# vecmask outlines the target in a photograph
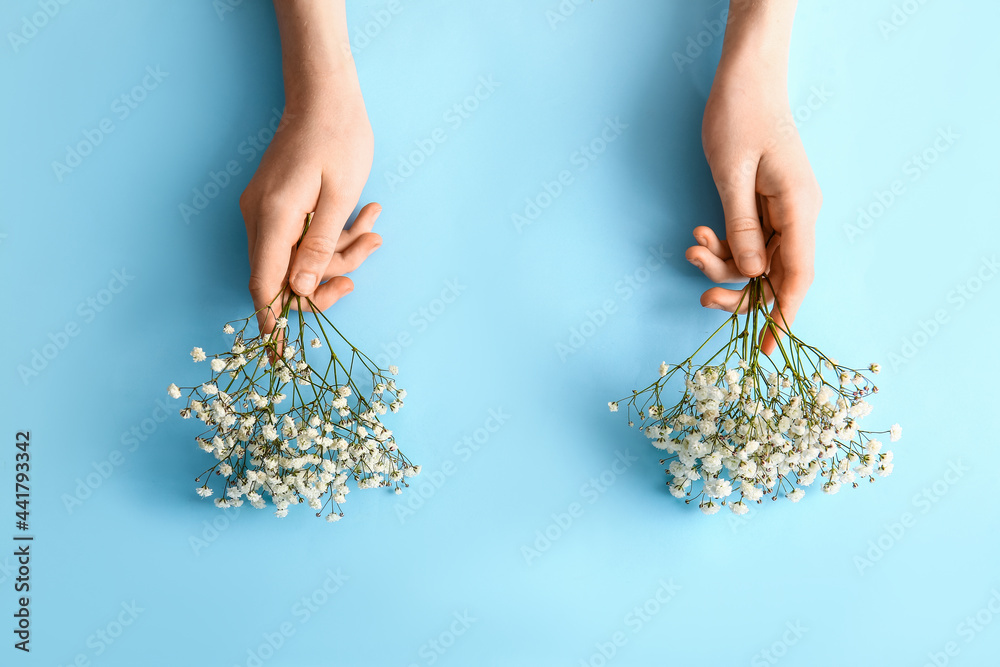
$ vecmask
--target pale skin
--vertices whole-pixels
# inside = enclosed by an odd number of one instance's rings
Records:
[[[353,281],[344,275],[354,270],[381,245],[382,238],[371,230],[382,209],[376,202],[363,207],[349,229],[344,230],[368,179],[374,155],[374,141],[349,44],[345,0],[273,0],[281,39],[286,105],[280,126],[239,202],[246,226],[251,273],[249,285],[262,333],[272,332],[282,301],[273,301],[288,280],[282,299],[297,296],[309,298],[319,310],[325,310],[354,289]],[[309,212],[316,212],[303,238],[303,230]],[[309,309],[302,298],[302,309]]]
[[[786,80],[790,37],[797,0],[731,0],[722,56],[704,114],[702,134],[704,150],[724,209],[726,238],[720,240],[711,228],[702,225],[693,229],[697,244],[687,249],[686,258],[716,283],[745,282],[749,278],[767,273],[781,307],[771,310],[778,327],[790,326],[814,278],[815,226],[823,197],[797,131],[789,105]],[[702,294],[702,306],[734,312],[741,301],[742,290],[713,287]],[[769,355],[777,345],[770,331],[762,340],[762,351]],[[768,289],[768,303],[775,297]]]
[[[251,275],[249,286],[262,332],[272,332],[279,303],[267,308],[288,280],[282,299],[297,295],[310,300],[323,311],[354,289],[347,276],[381,245],[381,237],[370,230],[382,209],[375,202],[363,207],[350,229],[344,231],[370,172],[374,153],[373,137],[349,44],[345,0],[273,0],[281,37],[286,106],[281,125],[240,201],[247,230]],[[781,308],[772,314],[781,327],[791,324],[814,277],[815,223],[823,198],[793,121],[787,94],[787,62],[796,0],[731,0],[722,56],[703,118],[703,145],[724,209],[726,238],[721,239],[706,225],[694,228],[697,245],[688,248],[685,257],[717,283],[741,282],[766,272],[777,293]],[[742,290],[713,287],[701,296],[702,305],[732,312],[741,301]],[[776,346],[772,333],[764,335],[763,352],[770,354]],[[315,211],[313,221],[303,238],[305,215]]]

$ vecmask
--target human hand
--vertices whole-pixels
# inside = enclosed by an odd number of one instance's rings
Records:
[[[283,42],[286,106],[282,121],[257,170],[239,201],[246,225],[251,272],[249,287],[262,333],[271,333],[283,305],[294,295],[310,299],[317,309],[325,310],[353,289],[353,282],[344,275],[358,267],[381,243],[381,236],[370,231],[381,210],[378,204],[365,205],[348,231],[343,231],[369,176],[374,153],[373,136],[350,51],[342,49],[344,19],[322,3],[279,2],[275,4]],[[315,212],[307,231],[303,234],[307,214]]]
[[[767,273],[770,285],[764,284],[768,303],[778,299],[770,314],[779,330],[788,330],[814,278],[815,224],[823,198],[791,115],[785,83],[785,64],[779,46],[767,42],[764,35],[748,49],[747,34],[737,26],[734,32],[739,43],[723,55],[706,107],[702,130],[704,150],[724,209],[726,238],[721,241],[711,228],[702,225],[693,230],[697,244],[687,249],[686,258],[716,283],[740,282]],[[748,299],[743,298],[743,290],[713,287],[702,294],[701,305],[728,311],[745,310]],[[777,346],[773,331],[768,327],[761,344],[766,355]]]

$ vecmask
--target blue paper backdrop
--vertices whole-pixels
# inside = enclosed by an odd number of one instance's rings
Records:
[[[193,479],[207,458],[193,446],[194,425],[162,412],[166,384],[202,381],[187,351],[222,347],[221,322],[248,313],[246,242],[237,202],[257,163],[275,110],[283,106],[278,37],[269,2],[77,2],[16,0],[0,10],[3,135],[0,259],[4,303],[1,486],[5,491],[0,574],[4,665],[652,665],[993,665],[1000,645],[998,527],[989,461],[997,446],[997,161],[996,2],[814,1],[798,10],[789,83],[791,102],[826,200],[818,224],[817,279],[796,325],[801,336],[856,366],[879,360],[885,368],[871,424],[904,424],[893,477],[828,498],[812,492],[801,504],[768,503],[740,521],[724,513],[708,518],[668,497],[657,452],[605,404],[653,377],[659,361],[681,359],[723,316],[697,306],[707,281],[682,258],[695,224],[721,225],[721,210],[700,146],[700,119],[722,41],[714,32],[726,2],[351,0],[348,17],[377,145],[365,199],[382,202],[384,247],[355,275],[356,291],[330,312],[354,341],[400,366],[408,406],[390,421],[405,450],[425,471],[407,495],[355,491],[339,524],[329,525],[300,510],[283,521],[249,508],[225,514],[195,496]],[[14,432],[31,431],[31,654],[14,650]],[[232,161],[240,168],[229,180],[217,175]],[[203,207],[185,220],[181,205]]]

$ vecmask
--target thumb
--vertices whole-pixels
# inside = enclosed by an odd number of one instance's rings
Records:
[[[298,245],[290,270],[290,287],[301,296],[309,296],[316,290],[337,249],[338,240],[353,206],[340,198],[337,194],[327,191],[321,191],[314,216],[304,237]]]
[[[744,174],[740,174],[724,183],[717,183],[725,216],[726,238],[737,267],[744,276],[753,277],[762,274],[766,266],[765,242],[757,208],[755,187],[756,177],[756,164],[751,169],[747,169]]]

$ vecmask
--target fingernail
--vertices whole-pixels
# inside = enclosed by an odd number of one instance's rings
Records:
[[[700,270],[704,270],[703,264],[699,261],[694,259],[690,259],[689,262]]]
[[[315,290],[317,279],[314,274],[302,272],[304,273],[297,273],[292,280],[292,287],[301,295],[311,294]]]
[[[759,253],[748,251],[740,254],[740,267],[743,273],[748,273],[755,274],[760,273],[763,269],[763,262]]]

